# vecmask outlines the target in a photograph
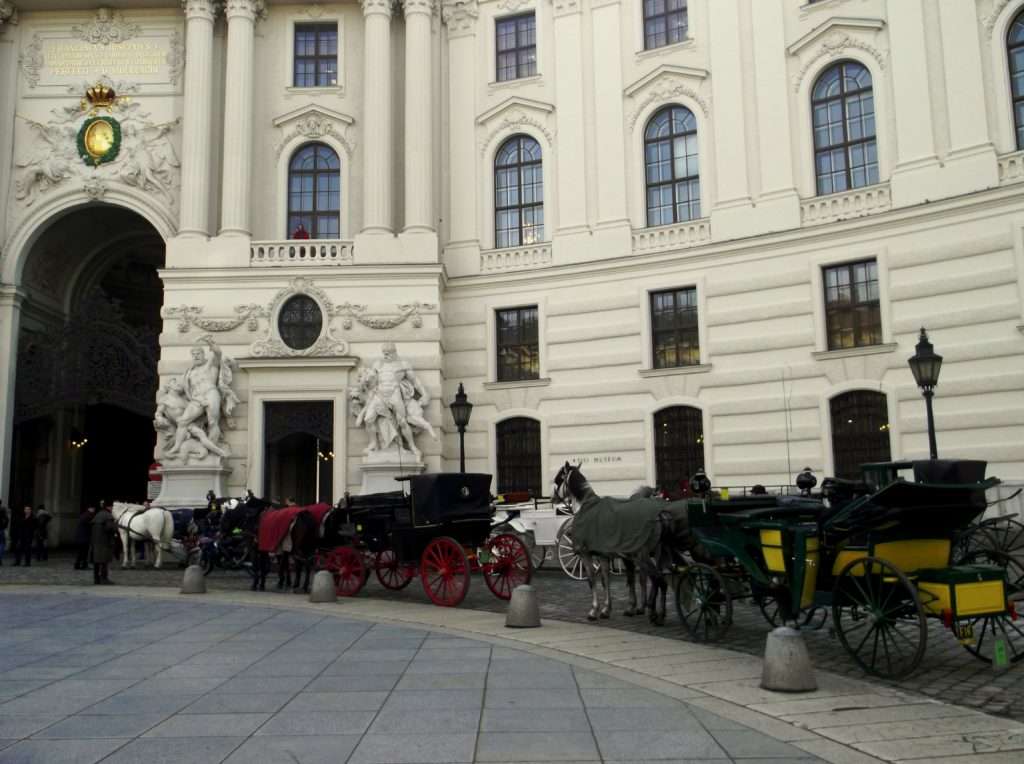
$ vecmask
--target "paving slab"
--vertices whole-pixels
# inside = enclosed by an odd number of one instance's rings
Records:
[[[348,764],[456,764],[473,762],[475,745],[478,737],[474,734],[392,734],[366,734],[350,757]]]
[[[23,740],[0,751],[0,760],[5,764],[93,764],[102,760],[113,761],[104,757],[126,744],[128,740]],[[157,764],[151,760],[146,760],[148,764]]]
[[[426,708],[419,710],[388,708],[378,713],[369,730],[371,734],[452,733],[476,733],[480,724],[480,711],[475,709]]]
[[[585,732],[591,730],[591,722],[582,708],[562,708],[553,713],[550,709],[540,708],[485,708],[480,723],[481,734],[495,732]]]
[[[196,739],[184,738],[141,738],[126,742],[113,755],[103,760],[103,764],[184,764],[219,764],[232,752],[247,740],[243,737],[209,737]]]
[[[225,760],[223,764],[305,764],[338,764],[345,762],[360,740],[359,735],[310,735],[308,736],[284,736],[269,738],[265,737],[250,739],[240,746]]]
[[[270,714],[257,713],[186,714],[181,713],[168,719],[145,733],[143,737],[204,737],[237,736],[244,737],[252,734],[270,718]]]
[[[80,714],[68,717],[32,735],[34,739],[82,739],[105,738],[131,738],[140,736],[164,721],[170,715],[165,713],[110,715],[105,716]]]
[[[507,762],[513,760],[524,762],[555,762],[594,759],[599,758],[594,738],[589,732],[561,732],[557,734],[518,731],[520,732],[490,732],[485,735],[481,735],[478,741],[475,762]]]

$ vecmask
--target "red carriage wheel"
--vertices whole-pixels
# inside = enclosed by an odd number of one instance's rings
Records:
[[[351,547],[339,547],[332,551],[328,558],[329,568],[334,576],[336,591],[339,596],[355,596],[363,587],[367,578],[367,572],[361,554]]]
[[[517,586],[530,583],[532,575],[532,565],[529,551],[521,539],[512,534],[501,534],[489,540],[486,545],[489,559],[481,565],[485,581],[488,587],[495,596],[504,600],[511,600],[512,592]]]
[[[461,545],[449,537],[439,537],[430,541],[423,553],[420,566],[420,575],[425,592],[435,605],[452,607],[462,603],[468,591],[470,582],[470,565],[465,552]]]
[[[376,554],[373,565],[377,578],[384,587],[391,590],[402,590],[412,581],[415,574],[415,567],[410,565],[400,563],[392,549],[385,549]]]

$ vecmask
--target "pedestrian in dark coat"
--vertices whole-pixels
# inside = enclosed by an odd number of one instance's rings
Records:
[[[26,567],[31,566],[31,561],[36,529],[36,520],[29,504],[23,507],[23,515],[20,519],[15,529],[15,535],[13,539],[15,551],[15,566],[20,566],[24,557]]]
[[[6,549],[6,535],[10,520],[7,508],[3,506],[2,501],[0,501],[0,566],[3,566],[3,559]]]
[[[92,531],[91,524],[96,511],[95,507],[89,506],[81,513],[75,530],[74,541],[76,548],[76,558],[74,566],[75,570],[84,570],[88,568],[89,547],[90,549]]]
[[[48,527],[52,517],[43,504],[39,504],[35,515],[36,521],[36,528],[35,549],[37,561],[48,561]]]
[[[91,523],[92,533],[91,537],[92,541],[93,558],[94,584],[111,584],[108,574],[108,565],[113,557],[113,537],[117,527],[109,508],[105,504],[96,514]]]

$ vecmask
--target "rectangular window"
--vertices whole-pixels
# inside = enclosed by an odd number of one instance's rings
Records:
[[[497,81],[506,81],[533,76],[537,73],[536,30],[535,13],[529,13],[498,19],[496,23],[496,47]]]
[[[293,83],[295,87],[332,87],[338,85],[338,32],[336,22],[323,24],[296,24],[294,43],[294,72]]]
[[[536,305],[517,308],[496,310],[497,382],[539,379],[538,311]]]
[[[695,287],[677,289],[651,293],[651,328],[653,348],[653,368],[657,369],[696,365],[700,365],[700,354],[698,324],[697,291]]]
[[[687,16],[687,0],[643,0],[644,28],[644,47],[649,50],[684,41],[686,37],[688,23]]]
[[[875,345],[882,343],[877,263],[874,259],[824,268],[823,274],[828,350],[834,350]]]

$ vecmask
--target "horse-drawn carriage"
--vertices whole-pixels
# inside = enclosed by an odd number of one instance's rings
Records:
[[[733,599],[750,595],[771,621],[809,622],[816,608],[830,608],[834,631],[849,654],[867,672],[891,679],[912,673],[922,659],[928,639],[928,619],[939,619],[973,655],[1000,665],[1024,660],[1024,623],[1018,622],[1015,603],[1021,583],[1006,574],[1013,557],[991,543],[991,529],[974,523],[986,508],[986,491],[1000,481],[984,477],[984,461],[933,461],[864,464],[864,481],[824,480],[820,495],[811,495],[814,478],[805,472],[802,496],[745,496],[726,500],[712,492],[687,503],[697,562],[688,561],[679,569],[675,591],[677,611],[688,634],[699,642],[720,639],[731,624]],[[913,470],[913,481],[898,476],[903,470]]]
[[[483,473],[423,474],[406,478],[410,490],[346,497],[336,506],[335,531],[341,543],[320,553],[318,566],[333,573],[338,595],[353,596],[363,588],[372,570],[383,587],[397,591],[407,586],[418,573],[427,596],[435,605],[454,606],[462,602],[468,592],[471,572],[481,572],[490,591],[500,599],[509,599],[515,586],[529,582],[533,571],[528,550],[521,538],[508,533],[492,536],[491,476]]]

